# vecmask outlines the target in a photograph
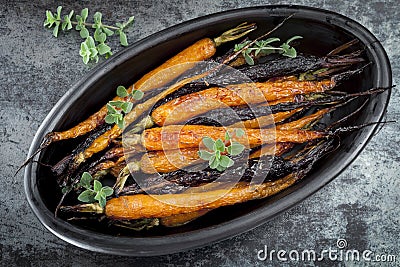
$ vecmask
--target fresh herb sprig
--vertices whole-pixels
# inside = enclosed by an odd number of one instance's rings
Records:
[[[301,36],[293,36],[285,42],[278,47],[270,45],[281,40],[275,37],[273,38],[269,38],[265,40],[260,40],[255,42],[253,46],[248,47],[247,49],[243,50],[242,54],[247,64],[254,65],[254,58],[265,56],[270,54],[277,53],[281,54],[287,57],[294,58],[297,56],[297,52],[294,47],[291,46],[290,43],[297,39],[301,39]],[[246,46],[252,42],[250,41],[246,41],[235,45],[234,50],[235,52],[239,51]]]
[[[201,159],[209,161],[209,165],[211,169],[216,169],[221,172],[234,165],[234,161],[227,155],[236,156],[243,152],[245,146],[233,140],[228,130],[225,134],[225,140],[219,139],[215,140],[207,136],[202,139],[202,141],[206,148],[207,148],[211,151],[203,150],[199,150],[198,154]],[[244,136],[245,132],[241,129],[237,129],[234,134],[238,137]]]
[[[124,100],[113,101],[107,102],[107,107],[108,113],[105,118],[105,122],[109,124],[117,124],[122,130],[124,127],[124,114],[128,113],[132,110],[133,106],[133,100],[139,100],[143,97],[144,93],[142,91],[133,89],[131,93],[128,93],[128,90],[123,86],[117,86],[117,95]]]
[[[86,190],[81,193],[78,197],[78,200],[82,202],[89,203],[93,203],[97,201],[100,205],[101,207],[105,207],[106,203],[106,199],[107,197],[112,195],[113,194],[113,190],[110,186],[105,186],[103,187],[100,181],[96,180],[93,181],[93,186],[91,183],[93,179],[91,175],[87,172],[84,172],[81,177],[81,179],[79,183],[79,186],[81,186],[86,189]]]
[[[107,58],[112,55],[111,47],[106,44],[107,37],[114,35],[114,34],[119,35],[120,43],[123,47],[128,45],[127,38],[125,31],[134,22],[134,18],[132,15],[126,22],[120,23],[116,23],[115,26],[107,25],[102,23],[102,13],[96,12],[93,16],[93,23],[88,23],[87,20],[89,12],[88,8],[84,8],[79,15],[75,14],[75,20],[73,20],[74,11],[72,10],[69,14],[62,17],[62,7],[58,6],[56,14],[48,10],[46,12],[46,19],[44,22],[44,26],[48,28],[53,28],[53,35],[58,38],[59,30],[66,31],[71,30],[75,24],[75,30],[79,31],[81,37],[85,39],[85,41],[81,43],[80,50],[80,54],[84,63],[86,64],[90,61],[94,61],[97,63],[99,59],[99,55],[103,55]],[[95,29],[93,37],[90,34],[88,27]]]

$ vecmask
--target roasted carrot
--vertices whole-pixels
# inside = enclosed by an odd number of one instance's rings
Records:
[[[289,111],[280,112],[273,114],[265,116],[262,116],[257,118],[244,121],[242,121],[232,124],[227,127],[234,128],[242,128],[240,127],[249,128],[263,128],[263,127],[271,125],[273,123],[278,123],[290,117],[301,110],[301,107],[300,109],[296,109]]]
[[[206,209],[213,209],[219,207],[236,204],[255,199],[268,197],[288,187],[297,181],[296,175],[289,175],[283,179],[273,182],[269,182],[242,188],[235,188],[231,190],[217,190],[204,193],[159,195],[159,196],[142,195],[124,196],[117,198],[110,199],[107,203],[104,212],[107,217],[115,219],[128,219],[151,218],[157,218],[193,212]]]
[[[292,143],[277,143],[276,145],[272,145],[268,144],[260,147],[260,148],[253,151],[249,154],[249,159],[259,158],[265,156],[273,155],[276,156],[280,156],[286,152],[291,148],[292,148],[294,144]]]
[[[198,92],[182,96],[167,103],[155,109],[151,115],[154,122],[159,126],[177,124],[212,110],[221,108],[244,105],[261,103],[267,101],[273,101],[281,98],[299,94],[303,94],[313,92],[323,92],[334,87],[336,83],[332,80],[327,79],[322,81],[297,81],[289,80],[249,84],[231,85],[223,88],[215,87]]]
[[[186,149],[163,151],[153,151],[143,154],[139,164],[140,166],[140,170],[145,173],[166,172],[170,172],[202,161],[198,155],[198,148],[188,148]],[[300,129],[316,121],[332,109],[324,109],[318,111],[315,113],[292,122],[283,124],[276,126],[276,130],[287,130]],[[276,146],[271,145],[267,148],[263,147],[262,154],[260,150],[259,156],[267,154],[270,155],[274,155],[276,151],[279,155],[281,151],[290,146],[285,143],[277,143]],[[255,157],[253,152],[250,158]]]
[[[138,145],[141,145],[148,150],[168,150],[172,149],[197,147],[198,148],[201,143],[203,137],[208,136],[214,139],[224,139],[226,131],[235,132],[238,128],[229,128],[208,126],[196,125],[186,125],[182,126],[178,125],[167,126],[148,129],[140,135],[135,134],[125,138],[124,143],[126,147],[134,147]],[[281,142],[287,142],[302,143],[307,141],[324,137],[326,134],[322,132],[301,130],[284,130],[264,129],[245,129],[246,134],[241,137],[235,137],[234,139],[239,142],[248,147],[253,147],[268,143]]]
[[[325,108],[314,113],[297,120],[290,122],[278,125],[276,127],[277,130],[283,130],[300,129],[305,127],[311,124],[316,122],[322,117],[330,111],[333,109],[329,108]]]
[[[158,172],[161,173],[165,173],[181,169],[190,165],[196,164],[205,161],[200,159],[198,153],[198,148],[188,148],[186,149],[177,150],[161,151],[150,151],[144,154],[143,155],[139,163],[141,171],[149,174]],[[253,152],[248,158],[254,158],[267,155],[279,155],[288,148],[288,143],[277,143],[279,144],[267,146],[262,149],[258,150],[257,149],[258,153]]]

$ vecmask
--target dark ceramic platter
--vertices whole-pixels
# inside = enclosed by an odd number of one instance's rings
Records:
[[[30,149],[29,154],[36,150],[45,134],[50,131],[67,129],[97,110],[113,96],[118,85],[130,85],[145,73],[202,37],[213,37],[230,28],[244,22],[256,22],[259,29],[250,36],[254,38],[274,27],[286,16],[295,15],[272,36],[277,36],[284,40],[294,35],[303,35],[299,49],[303,52],[322,56],[334,48],[356,37],[360,41],[358,48],[366,48],[366,57],[372,62],[361,75],[342,85],[346,90],[354,92],[376,87],[384,87],[391,86],[391,69],[386,53],[379,42],[371,33],[358,23],[341,15],[323,10],[298,6],[264,6],[235,10],[214,14],[189,21],[154,34],[132,45],[97,67],[72,87],[56,105],[45,119],[37,132]],[[136,256],[141,255],[157,255],[171,253],[201,246],[227,238],[249,230],[263,223],[306,198],[321,188],[333,179],[353,161],[371,138],[377,126],[373,126],[346,136],[342,141],[340,148],[320,162],[308,176],[296,185],[270,198],[218,209],[187,225],[176,228],[159,228],[154,230],[122,234],[118,236],[104,228],[90,228],[75,225],[54,217],[53,212],[60,195],[55,191],[56,185],[46,168],[30,163],[25,170],[25,192],[30,205],[36,215],[46,228],[60,238],[72,244],[90,250],[113,254]],[[356,124],[381,120],[389,100],[390,90],[372,98],[363,111],[350,122]],[[62,142],[54,145],[42,152],[39,157],[41,161],[53,163],[62,157],[77,140]],[[355,109],[361,102],[356,102],[334,112],[329,120],[336,120]]]

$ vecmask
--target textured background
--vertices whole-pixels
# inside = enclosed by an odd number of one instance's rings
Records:
[[[33,215],[24,196],[22,172],[14,177],[15,170],[25,157],[34,135],[41,122],[52,107],[71,85],[91,69],[82,64],[78,54],[80,38],[77,33],[61,34],[57,40],[42,27],[46,8],[55,11],[57,4],[52,1],[2,1],[0,11],[0,139],[1,143],[0,156],[1,177],[0,190],[0,262],[21,266],[52,266],[100,264],[159,266],[163,265],[196,266],[207,265],[238,266],[272,264],[256,260],[256,251],[267,245],[272,249],[313,249],[318,250],[336,247],[336,239],[345,238],[351,248],[360,250],[369,249],[380,254],[396,254],[398,264],[400,260],[399,234],[400,214],[399,184],[400,172],[399,134],[400,128],[399,122],[388,124],[375,136],[355,162],[335,180],[310,198],[258,228],[225,241],[202,248],[165,256],[145,258],[116,257],[85,251],[61,241],[46,230]],[[192,18],[234,8],[266,4],[291,3],[289,2],[248,0],[244,1],[202,1],[196,0],[176,1],[93,1],[68,2],[62,3],[65,10],[80,10],[84,7],[102,12],[105,18],[114,21],[120,21],[129,15],[136,15],[135,29],[128,35],[131,42],[141,39],[153,33]],[[400,74],[400,25],[400,1],[338,1],[334,0],[318,1],[301,0],[295,3],[336,11],[360,22],[376,35],[387,51],[393,68],[394,83],[399,82]],[[399,91],[394,89],[387,115],[388,121],[397,119],[400,112]],[[340,264],[336,262],[324,262],[324,266]]]

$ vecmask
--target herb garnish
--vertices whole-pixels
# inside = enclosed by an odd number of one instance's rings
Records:
[[[105,207],[106,203],[106,199],[107,197],[112,195],[113,194],[113,190],[110,186],[105,186],[103,187],[100,181],[96,180],[93,181],[93,187],[90,182],[94,179],[92,177],[88,172],[84,172],[81,177],[81,179],[79,183],[79,185],[85,188],[86,190],[81,193],[78,197],[78,200],[82,202],[88,203],[92,203],[98,201],[101,207]]]
[[[231,136],[228,131],[225,134],[225,142],[220,139],[215,140],[207,136],[202,139],[203,144],[212,152],[205,150],[199,150],[198,154],[200,158],[209,161],[209,165],[211,169],[217,169],[218,171],[222,171],[234,165],[234,161],[226,155],[236,156],[240,154],[244,150],[245,146],[239,143],[240,142],[233,141]],[[237,137],[241,137],[246,133],[241,129],[237,129],[235,133]]]
[[[303,38],[300,36],[293,36],[284,43],[277,47],[271,45],[271,43],[278,42],[281,40],[275,37],[273,38],[269,38],[265,40],[260,40],[255,42],[254,45],[249,47],[242,52],[242,54],[247,64],[254,65],[254,58],[264,56],[275,53],[278,53],[288,57],[295,58],[297,55],[297,51],[289,44],[294,40]],[[235,45],[234,50],[235,52],[239,51],[244,47],[252,41],[246,41]]]
[[[46,19],[44,22],[44,26],[48,28],[53,28],[53,33],[54,37],[58,37],[59,30],[66,31],[70,30],[74,27],[71,25],[76,25],[75,30],[79,31],[81,37],[85,39],[85,41],[81,43],[80,54],[85,64],[86,64],[90,61],[94,61],[97,63],[99,59],[99,55],[103,55],[107,58],[112,55],[111,48],[106,43],[107,36],[119,35],[121,45],[126,46],[128,45],[126,33],[124,31],[135,21],[133,16],[123,23],[116,23],[115,26],[106,25],[102,23],[102,13],[96,12],[93,16],[93,23],[86,22],[88,15],[88,8],[84,8],[79,15],[75,15],[75,20],[73,20],[74,11],[72,10],[69,14],[62,17],[61,12],[63,7],[58,5],[57,12],[53,14],[50,10],[46,10]],[[95,29],[93,37],[91,36],[87,27]]]
[[[119,101],[112,101],[108,102],[107,107],[108,113],[105,118],[105,122],[109,124],[113,124],[114,123],[118,125],[122,130],[124,127],[124,114],[128,113],[132,110],[133,106],[133,100],[139,100],[143,97],[144,93],[142,91],[133,89],[131,93],[128,93],[128,90],[123,86],[117,86],[117,95],[125,100]]]

